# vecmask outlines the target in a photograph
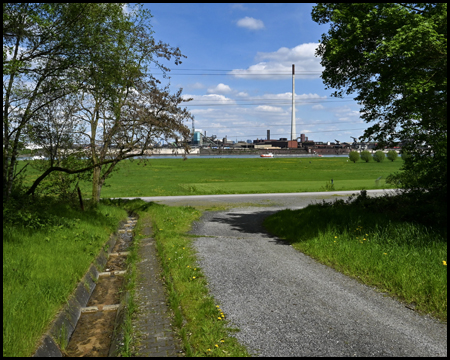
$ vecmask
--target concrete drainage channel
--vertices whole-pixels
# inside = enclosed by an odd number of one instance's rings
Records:
[[[126,272],[126,262],[127,250],[132,241],[132,231],[137,221],[135,217],[128,217],[127,222],[122,222],[117,234],[113,235],[76,289],[74,294],[69,300],[63,311],[58,315],[52,325],[50,330],[43,338],[41,344],[33,356],[37,357],[60,356],[83,357],[98,357],[115,356],[117,351],[117,330],[121,317],[122,308],[121,304],[121,289],[125,280],[123,276]],[[99,269],[105,269],[100,273]]]

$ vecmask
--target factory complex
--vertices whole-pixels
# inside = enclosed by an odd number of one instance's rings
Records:
[[[377,143],[373,142],[360,142],[356,137],[350,137],[354,140],[351,142],[340,141],[335,139],[334,142],[320,142],[308,139],[304,133],[292,141],[287,138],[271,139],[270,134],[270,130],[267,130],[267,137],[264,139],[260,139],[235,142],[236,141],[230,141],[226,138],[219,139],[214,135],[209,137],[199,129],[195,129],[190,145],[192,149],[199,148],[199,154],[227,153],[232,154],[253,153],[260,153],[269,151],[276,154],[287,154],[334,155],[344,155],[353,150],[360,151],[364,150],[375,151],[377,148]],[[385,151],[392,150],[400,151],[400,146],[392,148],[384,149]]]

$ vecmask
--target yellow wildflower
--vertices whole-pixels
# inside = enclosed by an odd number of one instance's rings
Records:
[[[215,346],[215,347],[219,347],[216,343]]]
[[[195,276],[192,278],[195,279]]]
[[[387,253],[382,253],[385,255],[387,255]]]
[[[446,266],[447,266],[447,265],[446,261],[443,261],[443,265]]]
[[[337,236],[334,237],[337,238]]]
[[[223,343],[224,341],[225,340],[221,340],[219,341]]]
[[[220,317],[218,317],[218,320],[222,320],[222,318]]]

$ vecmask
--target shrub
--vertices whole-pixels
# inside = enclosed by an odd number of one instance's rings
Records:
[[[387,155],[386,155],[388,159],[392,161],[393,162],[398,156],[397,152],[395,150],[392,150],[388,151]]]
[[[385,155],[383,151],[379,150],[373,155],[373,159],[377,162],[383,162],[385,159]]]
[[[372,156],[370,152],[367,150],[363,150],[365,151],[362,151],[360,155],[361,159],[365,161],[366,163],[372,160]]]
[[[349,159],[354,162],[354,163],[360,159],[360,155],[359,154],[357,151],[351,151],[349,154]]]
[[[401,157],[405,162],[406,160],[407,159],[411,157],[411,155],[407,150],[403,149],[402,149],[401,153]]]

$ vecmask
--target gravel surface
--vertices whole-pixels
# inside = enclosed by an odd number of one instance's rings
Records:
[[[253,354],[263,356],[447,356],[447,326],[427,316],[419,315],[399,302],[321,264],[294,249],[280,240],[265,233],[261,225],[263,218],[281,209],[278,203],[276,207],[246,207],[217,212],[206,212],[200,221],[195,224],[191,233],[198,236],[193,245],[197,249],[200,264],[207,278],[211,292],[232,324],[242,330],[235,335]],[[306,198],[302,201],[285,207],[298,208],[313,200]]]

